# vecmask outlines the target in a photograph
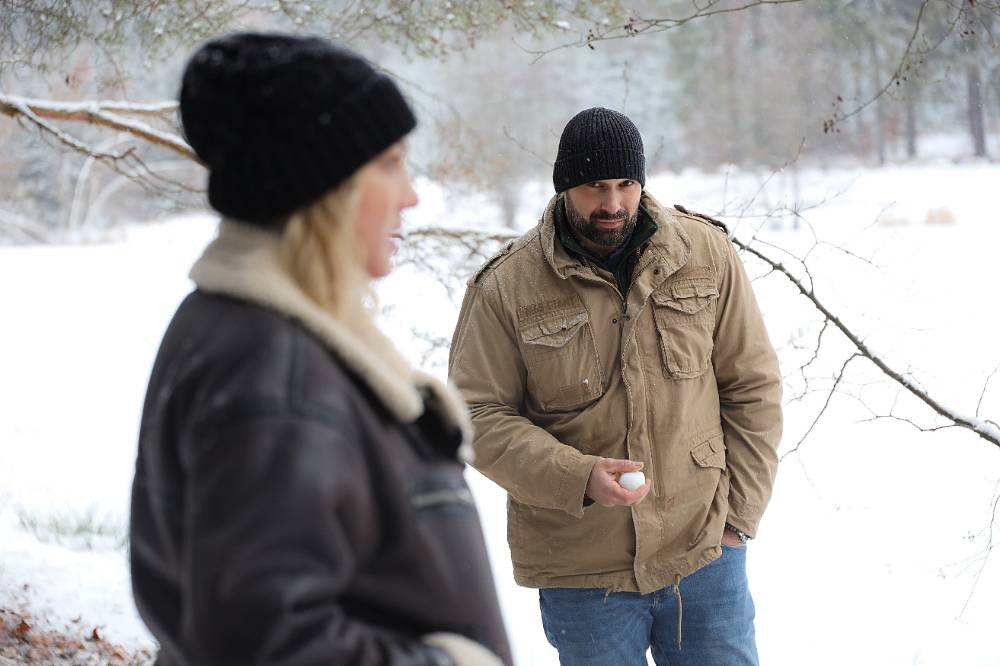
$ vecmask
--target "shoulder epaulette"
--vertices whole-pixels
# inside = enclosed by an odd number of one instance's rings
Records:
[[[708,223],[720,229],[728,236],[729,232],[728,227],[721,221],[710,216],[690,210],[679,204],[675,204],[674,208],[681,213]]]
[[[476,284],[486,272],[500,263],[505,257],[509,255],[516,239],[512,239],[504,244],[503,247],[485,262],[475,274],[469,282],[469,284]]]

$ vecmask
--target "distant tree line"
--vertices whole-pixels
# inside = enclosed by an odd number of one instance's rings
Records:
[[[991,157],[989,135],[1000,133],[1000,53],[995,32],[1000,25],[1000,0],[727,0],[683,1],[471,0],[350,0],[305,2],[298,0],[0,0],[0,193],[0,225],[34,221],[45,227],[104,223],[122,216],[149,217],[202,203],[200,169],[169,143],[180,136],[174,107],[104,109],[152,131],[141,134],[91,114],[61,115],[44,103],[84,101],[153,102],[172,101],[185,56],[201,39],[237,29],[274,29],[325,34],[362,50],[399,77],[421,114],[413,152],[418,172],[458,188],[476,188],[493,197],[511,223],[525,184],[548,179],[560,128],[580,108],[599,104],[623,110],[636,120],[645,137],[650,170],[726,166],[775,169],[795,160],[823,163],[847,158],[873,164],[922,156],[922,140],[935,133],[967,135],[967,156]],[[24,107],[25,97],[40,104]]]

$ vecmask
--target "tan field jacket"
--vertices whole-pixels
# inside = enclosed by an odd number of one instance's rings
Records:
[[[781,381],[776,357],[745,271],[724,231],[701,217],[665,208],[644,192],[642,203],[659,227],[637,263],[626,301],[622,298],[609,272],[569,256],[558,240],[553,220],[554,196],[538,226],[510,244],[469,282],[452,346],[448,371],[470,405],[474,429],[475,467],[508,491],[508,537],[516,581],[526,587],[596,587],[647,593],[669,585],[718,557],[725,521],[754,536],[770,495],[777,466],[776,451],[781,432]],[[584,492],[592,468],[599,456],[642,461],[653,488],[635,508],[584,506]]]

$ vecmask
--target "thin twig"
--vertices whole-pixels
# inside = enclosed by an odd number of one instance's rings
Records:
[[[783,454],[779,458],[779,462],[783,461],[787,456],[793,453],[797,453],[803,443],[815,428],[821,418],[826,412],[830,404],[838,386],[845,374],[848,366],[853,360],[860,357],[860,354],[855,353],[846,360],[839,371],[836,375],[832,386],[823,405],[806,431],[793,448]]]
[[[740,12],[767,5],[783,5],[800,3],[804,0],[756,0],[734,7],[715,8],[720,4],[720,0],[707,0],[702,8],[695,4],[695,12],[678,18],[648,18],[634,17],[608,28],[596,22],[586,34],[573,41],[564,43],[550,49],[534,50],[519,46],[526,53],[534,56],[532,64],[549,54],[563,49],[577,47],[587,47],[593,49],[595,43],[630,38],[649,33],[655,33],[677,28],[694,21],[720,15]]]
[[[982,402],[987,391],[989,384],[992,379],[1000,369],[1000,364],[998,364],[993,370],[987,378],[984,383],[979,399],[977,403],[976,412],[976,418],[980,417],[980,413]]]
[[[957,619],[961,620],[969,605],[979,583],[984,569],[994,548],[993,537],[993,529],[996,522],[997,516],[998,505],[1000,505],[1000,496],[999,494],[993,504],[991,519],[989,525],[986,546],[979,569],[975,575],[975,579],[959,615]]]

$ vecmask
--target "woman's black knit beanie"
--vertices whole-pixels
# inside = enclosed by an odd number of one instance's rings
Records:
[[[628,117],[616,111],[600,107],[595,107],[580,112],[568,122],[562,133],[553,172],[553,182],[557,193],[595,180],[612,179],[632,179],[645,186],[645,163],[642,139],[636,127]]]
[[[211,206],[227,217],[266,226],[275,225],[297,209],[316,200],[415,127],[416,119],[395,84],[358,54],[322,38],[274,34],[242,33],[218,37],[199,47],[186,66],[180,93],[180,115],[186,139],[209,170],[208,196]]]

